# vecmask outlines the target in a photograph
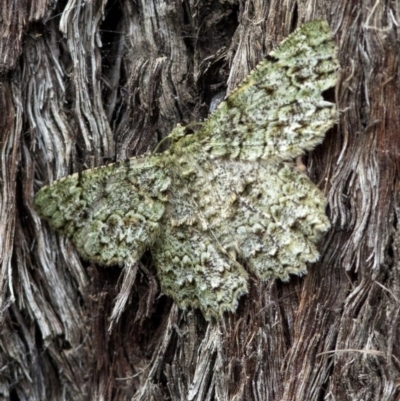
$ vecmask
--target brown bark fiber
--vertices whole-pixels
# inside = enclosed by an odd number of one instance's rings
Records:
[[[0,6],[0,380],[0,400],[286,400],[400,400],[399,304],[400,300],[400,237],[398,225],[400,210],[400,130],[399,49],[400,1],[383,0],[334,1],[310,0],[131,1],[82,0],[26,2],[22,0],[4,0]],[[305,21],[327,18],[337,41],[341,68],[335,94],[340,116],[339,123],[307,160],[310,176],[326,193],[332,228],[320,244],[321,258],[302,279],[293,277],[289,283],[252,281],[250,293],[241,298],[239,308],[216,323],[207,323],[198,311],[182,311],[160,293],[149,254],[138,269],[122,283],[133,283],[125,309],[109,332],[113,304],[122,286],[121,268],[106,269],[80,260],[72,244],[49,229],[32,208],[33,196],[41,186],[76,171],[147,152],[176,125],[204,119],[213,95],[232,88],[281,40]]]

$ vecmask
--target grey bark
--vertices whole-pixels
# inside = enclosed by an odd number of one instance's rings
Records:
[[[0,400],[35,400],[398,400],[400,362],[399,333],[400,271],[399,198],[400,136],[399,45],[400,3],[396,1],[250,0],[201,1],[121,0],[117,2],[72,0],[66,2],[7,0],[0,5],[0,312]],[[279,41],[304,22],[325,17],[333,29],[338,46],[341,69],[335,93],[340,115],[338,125],[306,160],[310,176],[326,192],[332,228],[320,244],[321,260],[310,268],[306,278],[293,278],[289,283],[252,281],[250,293],[242,298],[236,314],[226,314],[220,322],[208,324],[197,311],[179,311],[169,298],[161,296],[149,255],[145,255],[138,272],[125,272],[128,278],[123,282],[120,268],[107,269],[81,261],[72,245],[49,229],[32,208],[33,195],[41,186],[70,173],[150,151],[178,123],[184,124],[205,118],[211,98],[223,89],[231,90]],[[109,332],[111,312],[122,285],[131,288],[125,310]]]

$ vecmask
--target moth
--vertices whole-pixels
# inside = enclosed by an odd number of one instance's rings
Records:
[[[250,273],[262,280],[278,278],[286,282],[291,274],[302,275],[307,272],[307,263],[316,261],[320,257],[315,244],[330,226],[325,210],[325,197],[307,176],[295,168],[293,159],[321,143],[327,130],[335,124],[337,117],[336,106],[322,97],[322,92],[335,85],[338,65],[332,33],[326,21],[314,21],[304,25],[289,36],[223,101],[206,121],[193,133],[178,125],[169,135],[171,142],[169,149],[163,153],[140,157],[71,175],[42,188],[34,199],[36,210],[52,227],[72,241],[83,258],[107,266],[119,265],[131,266],[137,263],[146,250],[151,250],[162,292],[172,297],[181,308],[199,308],[207,319],[220,316],[224,311],[235,311],[239,297],[248,292],[248,278]]]

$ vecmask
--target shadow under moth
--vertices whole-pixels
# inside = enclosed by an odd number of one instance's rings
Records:
[[[207,319],[236,309],[239,297],[248,292],[248,276],[250,272],[262,280],[277,278],[287,282],[290,274],[302,275],[306,273],[306,263],[316,261],[319,256],[315,243],[331,225],[325,214],[325,199],[321,191],[303,174],[294,167],[293,159],[321,143],[327,130],[335,124],[337,116],[336,105],[323,99],[322,92],[336,84],[338,64],[332,34],[326,21],[314,21],[304,25],[288,37],[232,92],[226,98],[196,132],[186,135],[185,128],[178,125],[170,134],[171,147],[163,153],[140,157],[71,175],[42,188],[35,197],[35,206],[40,215],[49,221],[50,226],[72,240],[82,257],[105,266],[118,265],[133,266],[147,249],[151,251],[162,291],[173,298],[180,308],[199,308]]]

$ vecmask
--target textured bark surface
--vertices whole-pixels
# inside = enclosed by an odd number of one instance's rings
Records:
[[[399,400],[400,394],[399,304],[400,300],[400,237],[398,225],[400,211],[399,50],[400,3],[396,1],[249,0],[199,1],[121,0],[117,2],[72,0],[62,2],[7,0],[0,7],[0,312],[0,399],[9,400],[308,400]],[[305,159],[311,178],[326,192],[332,228],[320,245],[322,257],[303,279],[293,277],[289,283],[252,281],[250,293],[242,298],[236,314],[226,314],[220,322],[209,325],[198,311],[179,311],[170,299],[160,294],[150,255],[145,255],[139,270],[122,272],[118,267],[107,269],[81,261],[72,245],[49,229],[32,208],[33,196],[39,187],[72,172],[150,151],[178,123],[185,124],[205,118],[212,96],[232,88],[281,40],[298,26],[316,18],[326,18],[335,34],[341,67],[335,95],[340,113],[339,125],[329,132],[324,143]],[[119,293],[120,317],[109,330],[114,303]],[[124,310],[121,289],[128,298]]]

